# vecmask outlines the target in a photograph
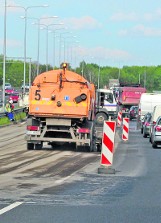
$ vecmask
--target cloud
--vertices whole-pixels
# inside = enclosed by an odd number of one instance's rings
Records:
[[[117,13],[111,16],[110,20],[113,21],[117,21],[115,22],[120,21],[120,22],[123,21],[137,21],[139,19],[137,14],[133,12],[130,13],[126,13],[121,12]]]
[[[148,21],[154,21],[161,20],[161,8],[156,9],[154,12],[144,13],[143,16],[143,20],[150,22]]]
[[[126,29],[119,31],[119,36],[134,36],[149,37],[160,37],[161,35],[161,29],[157,28],[147,27],[141,24],[137,25],[130,29]]]
[[[21,47],[24,45],[20,42],[15,40],[7,39],[6,42],[6,46],[9,47],[15,48],[17,47]],[[3,46],[3,39],[0,39],[0,45]]]
[[[69,28],[77,30],[84,29],[94,29],[101,28],[102,24],[100,24],[97,20],[92,17],[88,16],[83,16],[85,17],[77,18],[73,18],[75,17],[66,19],[62,22],[64,22],[64,24],[68,24],[68,27],[71,27]]]
[[[97,58],[99,60],[105,59],[112,60],[119,60],[117,61],[123,60],[127,60],[132,58],[132,55],[131,55],[126,51],[118,49],[110,49],[102,47],[96,47],[94,48],[81,48],[79,49],[79,53],[82,58],[90,57]]]
[[[145,22],[149,22],[161,20],[161,8],[158,8],[152,12],[150,12],[142,13],[141,15],[138,13],[132,12],[128,13],[124,12],[119,12],[114,14],[110,17],[110,21],[117,22],[123,22],[121,21],[130,22],[140,21]]]

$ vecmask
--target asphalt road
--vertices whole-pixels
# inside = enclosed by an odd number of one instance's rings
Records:
[[[115,150],[112,168],[116,170],[116,174],[97,174],[100,164],[100,153],[95,153],[75,152],[69,145],[58,147],[53,150],[47,145],[40,151],[27,151],[24,139],[25,126],[20,124],[0,129],[0,176],[1,180],[0,187],[0,223],[7,223],[87,223],[127,223],[134,223],[139,222],[144,223],[161,223],[161,149],[152,149],[148,139],[143,138],[139,130],[137,130],[135,121],[131,121],[130,125],[129,140],[125,142],[122,139],[122,130],[117,128],[115,139]]]

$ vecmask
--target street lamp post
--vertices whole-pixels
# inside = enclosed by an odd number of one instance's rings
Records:
[[[71,41],[66,42],[68,43],[67,53],[66,54],[67,61],[70,61],[71,66],[73,63],[73,50],[74,44],[80,42],[78,41],[71,40]],[[70,37],[74,38],[77,36],[72,36]]]
[[[73,51],[73,47],[71,50],[71,61],[73,61],[73,56],[72,51],[74,54],[74,64],[76,69],[77,59],[78,50],[80,47],[80,45],[76,44]],[[75,43],[79,43],[81,41],[75,41]]]
[[[3,54],[3,110],[5,106],[5,79],[6,65],[6,10],[7,12],[6,8],[7,9],[6,5],[7,7],[7,1],[5,0],[5,4],[4,17],[4,39]]]
[[[65,28],[58,28],[60,29],[55,29],[52,31],[51,31],[53,34],[53,70],[54,68],[56,63],[55,60],[55,50],[56,46],[55,45],[55,41],[56,37],[59,37],[57,36],[56,35],[56,31],[62,30],[63,29],[67,29]]]
[[[60,34],[59,47],[59,64],[61,64],[61,49],[62,35],[64,34],[68,34],[73,32],[66,31],[68,32],[64,32]],[[64,54],[64,56],[65,56],[65,55]]]
[[[46,71],[48,71],[48,38],[49,26],[60,25],[65,25],[62,23],[56,23],[58,24],[54,23],[52,24],[47,25],[45,24],[38,24],[46,27]]]
[[[24,39],[24,77],[23,90],[24,95],[25,93],[25,86],[26,72],[26,41],[27,27],[27,14],[28,10],[32,8],[43,7],[48,7],[48,5],[31,6],[26,7],[20,6],[9,6],[11,5],[7,6],[8,7],[15,7],[24,9],[25,13],[25,17],[24,15],[25,20],[25,24]]]
[[[40,44],[40,21],[46,19],[54,18],[58,18],[58,16],[51,16],[49,17],[36,18],[34,17],[27,17],[27,19],[32,19],[37,20],[37,23],[36,23],[38,26],[38,35],[37,50],[37,73],[36,71],[38,77],[39,71],[39,58]],[[20,17],[24,19],[25,17],[24,16]],[[33,24],[35,24],[34,22]]]

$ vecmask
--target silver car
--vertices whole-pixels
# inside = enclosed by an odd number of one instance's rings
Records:
[[[145,114],[141,121],[141,134],[143,134],[143,127],[145,122],[150,115],[151,117],[151,113],[149,112]]]
[[[157,148],[157,145],[161,145],[161,117],[160,115],[157,119],[157,120],[154,126],[152,127],[151,138],[152,147],[155,148]]]
[[[148,135],[149,137],[151,122],[151,118],[152,116],[150,112],[146,117],[145,121],[144,119],[143,130],[143,137],[146,138],[147,138]]]

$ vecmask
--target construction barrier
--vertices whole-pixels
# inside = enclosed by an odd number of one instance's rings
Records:
[[[120,111],[118,112],[117,121],[117,126],[120,127],[122,122],[122,112]]]
[[[116,123],[115,121],[104,121],[103,132],[102,144],[101,159],[101,165],[104,168],[99,168],[98,173],[112,173],[116,172],[112,169],[107,169],[111,171],[105,171],[105,169],[104,167],[108,167],[112,165],[113,161],[114,145],[114,139],[115,135]]]
[[[122,140],[127,141],[129,136],[129,118],[123,118],[123,129],[122,136]]]

